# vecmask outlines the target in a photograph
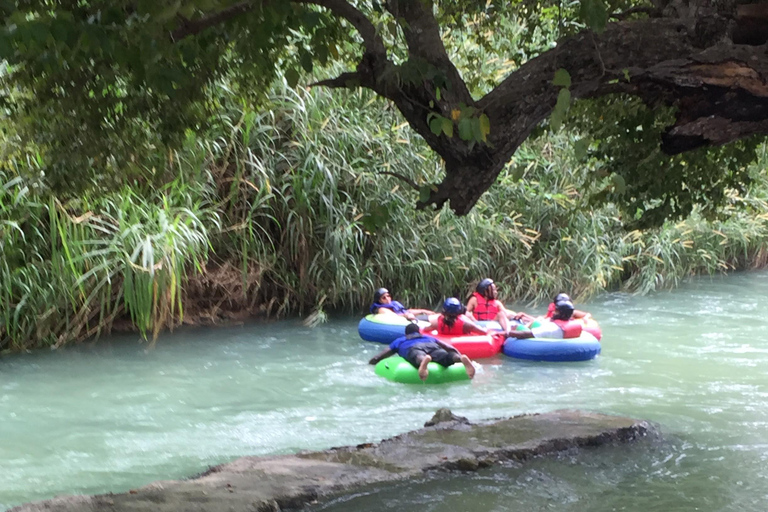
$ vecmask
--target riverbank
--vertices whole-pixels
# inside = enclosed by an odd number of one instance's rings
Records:
[[[447,296],[466,297],[480,279],[490,277],[498,282],[502,300],[545,304],[560,290],[581,301],[615,289],[642,293],[676,286],[692,275],[765,267],[768,262],[768,181],[762,171],[768,158],[764,147],[754,168],[754,182],[748,191],[725,190],[728,200],[715,219],[697,211],[653,229],[629,231],[616,206],[591,204],[589,186],[597,170],[576,160],[567,134],[532,140],[520,149],[515,165],[501,174],[496,185],[467,216],[458,217],[446,208],[436,211],[415,211],[416,193],[403,185],[403,181],[378,171],[396,172],[421,185],[441,181],[443,170],[435,156],[403,121],[366,95],[331,95],[319,90],[295,91],[277,83],[272,95],[258,112],[240,101],[224,101],[223,126],[192,136],[183,150],[160,159],[157,169],[121,188],[105,187],[66,196],[54,191],[23,161],[15,171],[0,170],[0,235],[4,260],[0,264],[0,353],[61,346],[130,327],[150,338],[181,323],[202,325],[255,317],[277,318],[298,315],[316,324],[336,312],[359,315],[366,311],[375,289],[386,285],[404,305],[438,307]],[[382,140],[382,128],[392,137],[387,143]]]
[[[304,506],[322,499],[353,492],[368,485],[380,485],[419,476],[430,471],[473,471],[507,461],[523,461],[573,448],[594,447],[607,444],[632,442],[650,436],[658,436],[658,431],[648,422],[603,414],[564,410],[474,423],[454,415],[447,409],[440,409],[424,428],[386,439],[376,444],[371,443],[275,457],[244,457],[229,463],[213,467],[199,476],[186,480],[157,482],[125,493],[90,496],[67,496],[11,508],[9,512],[79,512],[88,511],[175,512],[179,510],[210,511],[276,511]]]

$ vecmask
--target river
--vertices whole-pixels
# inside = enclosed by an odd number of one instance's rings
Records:
[[[161,336],[154,347],[132,334],[68,348],[0,358],[0,509],[61,494],[121,492],[161,479],[181,478],[244,455],[278,454],[379,440],[420,426],[441,406],[474,420],[567,408],[577,408],[650,420],[661,426],[662,440],[638,445],[592,449],[466,475],[445,475],[379,488],[317,505],[314,510],[337,512],[354,510],[420,512],[444,509],[479,511],[561,510],[765,511],[768,507],[768,348],[767,319],[768,273],[760,272],[693,280],[675,290],[639,296],[610,292],[577,307],[591,311],[603,328],[603,353],[596,360],[580,363],[531,363],[503,357],[483,361],[474,381],[441,386],[399,385],[378,378],[366,362],[384,346],[359,340],[355,318],[342,318],[311,330],[295,320],[224,328],[181,330]]]

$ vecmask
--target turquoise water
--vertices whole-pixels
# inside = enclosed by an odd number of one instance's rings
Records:
[[[590,310],[604,327],[603,354],[595,361],[561,364],[516,361],[503,357],[483,361],[474,382],[436,386],[402,386],[378,378],[366,361],[384,346],[359,340],[355,318],[338,319],[312,330],[295,321],[228,328],[178,331],[161,337],[153,348],[131,335],[61,350],[4,357],[0,366],[0,509],[61,494],[120,492],[160,479],[181,478],[243,455],[288,453],[377,440],[420,426],[441,406],[474,420],[564,408],[577,408],[648,419],[660,425],[664,439],[635,446],[581,451],[469,475],[431,476],[421,481],[370,489],[356,496],[319,504],[317,511],[376,510],[424,511],[444,509],[488,511],[539,510],[690,510],[763,511],[768,509],[768,321],[763,308],[768,292],[768,272],[693,281],[677,290],[640,297],[612,292],[579,307]]]

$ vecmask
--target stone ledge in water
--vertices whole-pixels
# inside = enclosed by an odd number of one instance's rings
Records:
[[[12,508],[12,512],[65,512],[100,511],[121,512],[232,511],[265,512],[299,508],[320,498],[349,493],[366,485],[391,482],[421,475],[429,470],[455,470],[472,471],[508,460],[519,461],[576,447],[593,446],[619,442],[630,442],[649,435],[657,435],[656,430],[647,422],[621,417],[567,410],[484,421],[474,424],[441,408],[425,428],[400,435],[380,442],[274,457],[244,457],[227,464],[216,466],[190,480],[157,482],[127,493],[90,496],[65,496]]]

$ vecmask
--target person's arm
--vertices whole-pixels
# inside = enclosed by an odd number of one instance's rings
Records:
[[[513,313],[512,319],[521,321],[522,323],[530,325],[535,319],[535,317],[523,312],[518,312],[520,313]]]
[[[525,339],[532,338],[534,337],[532,331],[528,329],[524,329],[526,330],[519,330],[511,331],[508,333],[508,337],[510,337],[518,339]]]
[[[469,320],[465,320],[463,327],[464,334],[488,334],[488,330],[485,329],[480,326]]]
[[[438,329],[438,321],[439,315],[429,316],[429,326],[425,327],[426,328],[421,329],[422,332],[427,333]]]
[[[371,359],[369,360],[369,364],[374,365],[386,358],[391,356],[397,352],[389,348],[387,348],[387,349],[378,354]]]
[[[534,317],[523,312],[516,312],[509,309],[505,306],[500,300],[498,303],[500,308],[508,319],[521,321],[524,323],[528,323],[533,321]]]
[[[390,309],[382,307],[378,308],[375,314],[395,315],[396,315],[396,313]]]
[[[590,313],[579,310],[574,310],[572,317],[575,319],[587,319],[591,318],[591,314]]]
[[[470,320],[475,321],[477,320],[473,314],[473,312],[477,305],[477,301],[476,297],[472,296],[468,301],[466,305],[466,309],[465,314]]]
[[[458,353],[460,352],[454,347],[454,346],[450,344],[434,338],[432,339],[440,346],[447,351],[451,352],[452,351]]]
[[[409,312],[415,315],[433,315],[438,314],[433,311],[425,309],[413,308],[409,308],[408,311]]]

